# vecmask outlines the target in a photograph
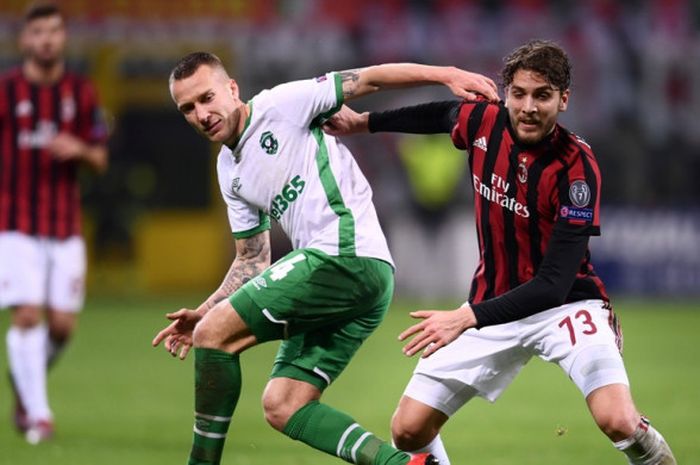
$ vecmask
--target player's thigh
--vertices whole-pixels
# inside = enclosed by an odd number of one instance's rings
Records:
[[[45,283],[47,278],[48,262],[46,244],[42,239],[16,232],[0,232],[0,308],[22,306],[43,306],[46,299],[46,290]]]
[[[244,285],[230,297],[232,305],[251,329],[260,342],[277,339],[284,339],[349,320],[370,312],[377,307],[388,308],[393,292],[393,272],[391,266],[379,260],[356,257],[334,257],[313,249],[300,249],[290,253]]]
[[[339,377],[362,344],[380,324],[389,305],[389,301],[379,304],[362,315],[312,330],[302,334],[298,334],[282,342],[278,351],[272,373],[272,378],[283,377],[304,381],[313,385],[322,391],[335,380]]]
[[[86,252],[84,240],[77,235],[63,240],[49,240],[50,270],[48,284],[48,308],[61,312],[78,312],[82,309],[85,294]]]
[[[279,348],[272,377],[287,377],[308,382],[322,390],[340,374],[363,342],[382,321],[393,296],[393,270],[390,265],[380,260],[358,257],[333,257],[317,250],[301,249],[291,253],[262,273],[234,294],[230,300],[260,342],[275,339],[286,339]]]
[[[538,324],[533,326],[534,330],[527,335],[528,345],[534,347],[539,357],[546,361],[557,363],[568,375],[585,396],[601,387],[613,384],[630,385],[621,355],[621,343],[622,337],[617,319],[609,305],[599,300],[587,300],[564,305],[543,313]]]
[[[479,330],[471,329],[464,332],[456,339],[427,358],[420,358],[404,394],[441,411],[450,416],[464,404],[476,395],[483,397],[493,402],[503,393],[531,357],[531,353],[520,346],[518,322],[486,327]]]

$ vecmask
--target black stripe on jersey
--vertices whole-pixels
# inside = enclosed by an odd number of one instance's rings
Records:
[[[476,104],[469,117],[467,123],[467,140],[464,141],[469,151],[473,153],[473,149],[469,150],[474,140],[477,131],[481,125],[484,113],[487,106],[485,103]],[[469,301],[472,301],[476,293],[478,286],[478,281],[475,277],[472,281],[470,289]],[[474,173],[473,160],[473,156],[468,156],[470,173]],[[477,224],[477,235],[479,233]],[[475,195],[479,195],[475,191]]]
[[[8,170],[11,174],[8,192],[11,200],[9,204],[8,219],[8,230],[16,230],[18,226],[17,221],[17,210],[18,186],[18,157],[15,155],[19,152],[18,139],[18,127],[19,123],[16,116],[18,92],[17,86],[17,80],[12,79],[7,81],[7,91],[8,119],[11,143],[11,155]]]
[[[493,252],[493,239],[492,230],[490,226],[490,210],[495,204],[488,199],[482,197],[481,202],[481,216],[480,220],[481,224],[483,242],[484,258],[484,275],[487,286],[483,295],[484,300],[495,297],[495,260]],[[483,170],[480,174],[482,184],[486,184],[491,188],[490,180],[495,167],[496,161],[500,154],[501,143],[506,126],[508,115],[506,111],[499,111],[495,122],[490,134],[488,144],[488,148],[484,162]],[[474,195],[480,195],[478,192]]]
[[[48,182],[49,186],[49,192],[51,197],[49,201],[49,229],[48,234],[52,237],[58,236],[58,230],[57,226],[58,222],[57,213],[58,207],[57,172],[60,164],[52,155],[50,165]],[[54,113],[52,116],[57,125],[59,132],[61,131],[61,101],[60,84],[54,86],[52,90],[53,109]]]
[[[504,242],[507,254],[509,277],[509,288],[512,289],[516,287],[520,284],[518,278],[518,267],[519,259],[517,237],[515,229],[515,212],[507,208],[503,208],[504,220]],[[513,144],[509,158],[509,165],[507,177],[507,181],[509,188],[507,196],[514,199],[517,198],[517,176],[518,157],[520,150],[517,144]]]
[[[39,202],[38,197],[39,188],[38,190],[41,148],[32,144],[30,155],[31,166],[29,176],[30,202],[30,209],[28,213],[29,217],[29,233],[36,236],[38,227],[38,206]],[[34,110],[32,113],[31,128],[38,133],[41,109],[41,103],[39,93],[39,88],[35,85],[30,85],[30,100]]]
[[[89,123],[91,115],[85,118],[84,113],[89,110],[83,102],[85,87],[80,79],[72,79],[73,89],[73,97],[75,101],[76,112],[74,120],[73,133],[79,135],[84,134],[85,121]],[[74,226],[75,218],[78,213],[79,205],[75,205],[73,197],[74,193],[71,189],[67,189],[65,202],[67,210],[66,221],[68,231],[74,231]],[[67,179],[70,186],[75,185],[77,173],[77,169],[72,169],[67,174]]]
[[[580,155],[584,169],[584,175],[589,186],[591,194],[591,203],[590,207],[595,210],[595,206],[598,201],[598,187],[596,174],[592,166],[588,156],[584,150],[580,149]]]
[[[543,253],[541,248],[542,234],[539,228],[540,216],[538,207],[539,199],[539,186],[544,169],[550,166],[556,156],[554,151],[549,150],[543,155],[535,159],[528,171],[527,203],[530,216],[528,222],[528,226],[530,238],[530,251],[531,261],[533,268],[533,273],[537,273],[543,258]]]
[[[483,115],[487,106],[487,102],[476,104],[474,108],[470,114],[467,124],[467,140],[463,142],[465,142],[468,148],[473,144],[476,133],[480,127],[483,119]]]

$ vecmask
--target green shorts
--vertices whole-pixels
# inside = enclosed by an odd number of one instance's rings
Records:
[[[392,266],[382,260],[362,257],[346,257],[330,256],[316,249],[299,249],[290,253],[243,286],[229,298],[233,307],[245,322],[260,343],[272,340],[283,339],[276,357],[271,377],[286,377],[308,382],[322,390],[338,377],[363,342],[382,321],[393,297],[394,281]]]

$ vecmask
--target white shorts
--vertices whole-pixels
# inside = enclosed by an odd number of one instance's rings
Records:
[[[481,396],[492,402],[498,398],[533,355],[546,361],[556,363],[564,370],[585,396],[601,386],[619,383],[629,385],[621,354],[622,335],[612,310],[602,300],[588,300],[563,305],[514,322],[466,331],[454,341],[427,358],[420,360],[404,394],[436,409],[450,416],[474,396]]]
[[[32,236],[16,232],[0,232],[0,308],[23,305],[44,306],[56,311],[77,312],[82,308],[85,291],[86,257],[85,244],[81,237],[75,236],[62,240]]]

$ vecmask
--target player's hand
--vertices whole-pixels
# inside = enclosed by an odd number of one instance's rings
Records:
[[[423,310],[411,312],[409,316],[423,320],[408,328],[399,335],[399,340],[403,341],[411,336],[416,335],[403,347],[403,353],[408,356],[412,356],[423,349],[422,358],[427,358],[436,351],[454,340],[467,329],[476,325],[476,319],[473,312],[468,305],[451,311],[431,310]]]
[[[82,159],[87,150],[87,145],[80,138],[68,133],[62,132],[55,136],[53,140],[48,144],[48,148],[53,154],[55,158],[61,161],[64,161],[76,159]]]
[[[173,322],[158,333],[151,343],[155,348],[161,341],[165,340],[164,347],[173,357],[177,356],[179,351],[179,357],[182,361],[185,359],[193,344],[192,336],[195,325],[201,320],[202,316],[199,312],[188,309],[180,309],[179,311],[166,314],[166,317]]]
[[[343,105],[339,111],[334,114],[322,125],[322,129],[328,134],[334,136],[346,135],[364,132],[368,132],[368,119],[369,113],[367,112],[361,114],[356,112],[345,105]]]
[[[479,94],[491,102],[497,102],[501,100],[498,94],[498,88],[493,80],[483,75],[463,70],[455,67],[451,67],[446,80],[445,85],[452,91],[455,96],[465,99],[472,100],[477,98],[477,94]]]

